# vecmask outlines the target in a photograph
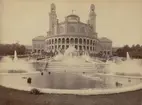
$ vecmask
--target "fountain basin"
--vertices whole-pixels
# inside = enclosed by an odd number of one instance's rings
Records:
[[[94,62],[93,61],[89,62],[89,58],[87,58],[87,63],[84,59],[82,62],[78,56],[77,60],[81,62],[81,66],[78,64],[74,63],[70,67],[70,63],[63,63],[67,65],[62,65],[63,61],[52,61],[48,66],[46,70],[48,70],[49,71],[40,72],[34,71],[27,73],[0,73],[0,85],[8,88],[12,88],[18,90],[17,92],[21,95],[21,91],[26,91],[22,93],[27,95],[25,96],[29,97],[34,99],[32,100],[36,101],[36,103],[32,102],[27,99],[23,98],[24,102],[32,103],[38,105],[43,104],[60,105],[79,105],[77,104],[84,105],[137,105],[141,105],[141,96],[142,95],[137,92],[141,93],[142,83],[142,77],[140,76],[129,76],[121,75],[109,74],[99,73],[100,70],[94,66]],[[40,92],[45,93],[45,94],[41,96],[39,94],[37,102],[36,99],[33,95],[26,94],[34,88],[38,89]],[[46,65],[41,63],[43,65],[39,65],[37,66],[42,68],[38,70],[44,70],[42,69],[46,67]],[[73,61],[72,56],[68,62]],[[30,82],[28,82],[28,81],[30,77]],[[46,96],[50,96],[52,98],[50,98]],[[40,98],[42,101],[39,102]],[[18,101],[15,98],[16,102]],[[65,61],[65,59],[62,60]],[[56,69],[59,68],[59,70]],[[27,105],[27,103],[24,104]],[[71,68],[74,67],[76,68]],[[127,96],[127,101],[126,99]]]
[[[118,75],[108,74],[97,73],[93,74],[89,72],[76,73],[74,72],[59,72],[55,71],[57,72],[47,72],[39,73],[41,72],[25,73],[0,73],[0,83],[1,85],[15,88],[20,87],[30,87],[54,89],[65,89],[69,90],[84,89],[88,90],[89,89],[98,90],[98,89],[102,90],[109,89],[120,89],[128,87],[130,87],[138,85],[142,83],[142,77],[132,76],[122,76]],[[31,84],[27,83],[27,79],[29,78],[33,79],[32,80]]]
[[[3,85],[1,81],[0,83],[5,87],[1,87],[6,91],[10,91],[13,97],[10,96],[9,93],[5,92],[6,95],[12,98],[9,98],[15,102],[19,104],[13,104],[16,105],[20,104],[18,102],[22,102],[23,103],[19,105],[24,105],[30,103],[28,102],[32,103],[29,105],[34,105],[38,102],[39,104],[37,105],[42,105],[46,103],[52,105],[60,105],[58,104],[67,105],[77,105],[79,104],[84,105],[88,104],[86,105],[141,105],[142,90],[140,89],[142,88],[141,79],[142,77],[127,76],[109,75],[99,74],[97,75],[107,76],[111,76],[117,79],[114,80],[117,80],[121,78],[121,81],[125,81],[126,84],[124,84],[127,86],[115,88],[103,88],[105,89],[100,88],[76,89],[61,89],[40,87],[41,85],[41,79],[43,83],[46,83],[48,81],[43,81],[43,75],[45,79],[48,75],[49,76],[48,72],[46,72],[42,75],[38,72],[34,72],[32,73],[23,73],[17,74],[5,73],[1,73],[0,76],[0,80],[3,81],[4,84]],[[35,88],[39,90],[41,92],[46,93],[42,95],[39,95],[37,101],[36,95],[32,95],[27,92],[31,90],[32,89]],[[33,84],[27,84],[27,82],[26,78],[27,78],[30,77],[33,79]],[[56,75],[56,73],[55,72],[51,72],[50,76],[52,75]],[[60,83],[64,81],[57,79],[59,80],[53,83],[55,83],[59,82]],[[128,84],[127,85],[129,79],[131,79],[131,83],[133,84]],[[18,98],[19,101],[14,97],[19,97],[20,95],[20,98]],[[12,79],[13,77],[13,81],[8,81]],[[32,99],[34,99],[34,101],[29,101]],[[14,89],[9,89],[9,88],[13,88]],[[0,86],[0,90],[1,92],[1,88]],[[8,100],[7,98],[4,99]],[[37,81],[38,79],[39,81],[39,82]],[[30,100],[28,99],[29,97],[30,99]],[[3,88],[6,87],[8,88]],[[17,90],[12,90],[15,89]],[[3,97],[5,96],[4,94]],[[136,82],[137,80],[137,84]],[[23,102],[24,100],[24,104]]]

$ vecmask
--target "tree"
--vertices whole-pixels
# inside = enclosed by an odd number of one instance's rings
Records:
[[[26,49],[24,45],[16,44],[0,44],[0,55],[13,55],[15,50],[16,50],[18,54],[25,54]]]
[[[116,51],[116,54],[121,57],[126,57],[126,52],[129,52],[130,56],[134,58],[142,58],[142,45],[141,47],[138,43],[137,45],[132,45],[132,47],[130,47],[127,45],[124,46],[120,48]]]
[[[137,52],[139,52],[141,49],[141,47],[138,43],[135,47]]]
[[[20,45],[20,47],[18,47],[18,53],[21,54],[25,54],[26,50],[25,46],[24,45]]]

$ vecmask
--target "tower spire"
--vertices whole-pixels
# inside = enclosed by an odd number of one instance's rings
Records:
[[[49,15],[49,30],[50,34],[54,34],[54,29],[56,28],[54,28],[57,22],[57,16],[56,11],[56,7],[54,3],[52,3],[50,9],[51,9]]]
[[[96,19],[95,6],[94,4],[91,4],[90,8],[89,17],[88,23],[92,28],[94,33],[95,31],[96,33]]]

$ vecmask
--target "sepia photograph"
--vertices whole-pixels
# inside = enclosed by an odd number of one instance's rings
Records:
[[[142,105],[142,0],[0,0],[0,105]]]

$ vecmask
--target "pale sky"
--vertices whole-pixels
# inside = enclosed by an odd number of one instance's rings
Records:
[[[31,45],[32,42],[32,38],[42,35],[46,36],[46,32],[48,31],[49,19],[50,4],[53,2],[56,6],[57,16],[60,21],[63,21],[65,17],[66,16],[72,13],[72,10],[75,10],[74,14],[76,14],[81,17],[81,21],[86,22],[88,19],[89,9],[91,4],[95,4],[97,17],[96,18],[97,22],[96,25],[97,29],[96,30],[98,34],[98,37],[107,37],[113,41],[113,46],[121,46],[125,44],[131,45],[134,44],[142,44],[142,0],[1,0],[1,28],[0,35],[2,43],[14,43],[18,41],[22,44]]]

